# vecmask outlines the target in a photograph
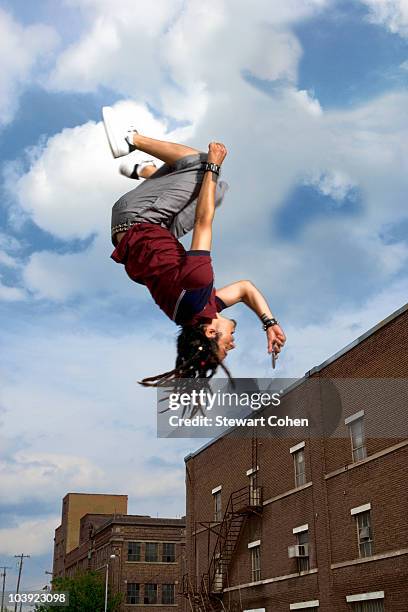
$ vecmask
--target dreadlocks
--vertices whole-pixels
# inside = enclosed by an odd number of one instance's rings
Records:
[[[177,355],[175,368],[169,372],[143,379],[140,383],[144,386],[156,387],[163,386],[177,379],[211,379],[217,371],[218,365],[222,368],[232,383],[230,372],[218,357],[218,346],[216,338],[208,338],[205,333],[205,325],[201,324],[197,326],[183,326],[177,338]]]

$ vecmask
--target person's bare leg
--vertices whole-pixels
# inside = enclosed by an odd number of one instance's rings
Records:
[[[170,165],[174,164],[178,160],[185,156],[200,153],[197,149],[192,148],[185,145],[153,139],[139,134],[133,134],[133,144],[140,150],[157,158]]]
[[[139,177],[146,179],[153,175],[157,170],[157,167],[153,165],[148,165],[144,167],[143,166],[142,170],[138,171]]]

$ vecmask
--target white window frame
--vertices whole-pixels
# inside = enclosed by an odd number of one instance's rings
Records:
[[[346,418],[344,422],[347,427],[348,425],[351,446],[352,454],[352,458],[353,464],[364,459],[367,457],[365,430],[364,427],[364,417],[365,413],[364,410],[361,410]],[[353,426],[360,420],[362,424],[362,445],[354,448],[353,435]],[[362,454],[363,456],[359,457],[357,456],[360,452],[361,449],[363,449]]]
[[[261,562],[260,547],[261,541],[257,540],[248,544],[248,549],[250,549],[251,557],[251,582],[257,582],[261,580]]]
[[[259,470],[259,465],[255,468],[248,469],[246,473],[249,479],[249,504],[252,506],[261,506],[261,490],[257,483],[258,481],[257,474]]]
[[[214,522],[221,522],[222,520],[222,485],[220,485],[214,488],[213,488],[211,492],[213,497],[213,510]],[[219,499],[220,505],[219,503],[219,508],[217,508],[217,499]]]
[[[373,555],[374,540],[373,535],[371,515],[371,503],[369,502],[362,505],[351,509],[350,511],[351,515],[355,517],[356,521],[357,538],[359,558],[367,558]],[[368,513],[369,519],[370,536],[370,540],[363,542],[360,539],[360,532],[359,517],[363,514],[365,514]],[[362,555],[362,544],[370,544],[371,555]]]
[[[371,511],[367,510],[366,512],[359,513],[355,515],[356,521],[358,542],[359,556],[361,558],[365,558],[370,557],[374,554],[373,549],[374,544],[372,526],[371,515]],[[360,519],[367,514],[368,517],[368,526],[370,533],[369,539],[364,541],[360,539],[360,530],[362,527],[360,524]],[[365,554],[368,547],[369,549],[369,554]],[[365,546],[369,544],[369,547]]]
[[[309,532],[308,528],[304,529],[305,526],[301,526],[301,529],[297,528],[299,530],[296,531],[297,545],[309,545]],[[305,557],[298,557],[296,560],[297,564],[298,572],[308,571],[310,568],[310,557],[309,556]],[[307,542],[301,542],[301,537],[305,534],[307,534]]]
[[[306,466],[304,446],[305,446],[303,441],[303,446],[297,444],[296,447],[292,447],[290,451],[292,455],[294,464],[295,488],[298,488],[302,486],[307,483],[306,474]],[[303,461],[304,471],[298,473],[297,469],[297,465],[296,457],[300,454],[298,453],[303,453]]]

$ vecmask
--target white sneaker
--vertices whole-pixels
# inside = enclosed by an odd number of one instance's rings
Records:
[[[106,106],[102,108],[103,122],[107,138],[114,158],[115,158],[127,155],[136,149],[135,145],[133,145],[133,134],[138,132],[133,126],[129,126],[127,130],[124,129],[117,123],[114,110],[110,107]]]
[[[153,160],[144,160],[139,163],[135,163],[131,160],[126,160],[120,164],[119,168],[119,172],[123,175],[133,179],[139,180],[141,177],[141,172],[145,167],[150,166],[155,166],[153,167],[158,168]]]

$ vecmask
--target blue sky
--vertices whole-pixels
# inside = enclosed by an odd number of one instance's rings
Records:
[[[15,566],[14,554],[31,554],[24,571],[24,587],[42,587],[51,564],[53,531],[58,524],[62,497],[69,491],[128,493],[130,512],[180,516],[184,511],[184,456],[197,446],[197,440],[157,440],[155,430],[155,394],[136,385],[139,378],[165,370],[173,363],[176,329],[164,318],[141,287],[129,283],[120,267],[110,260],[109,222],[111,204],[134,185],[119,174],[106,144],[100,120],[100,106],[109,103],[148,134],[205,148],[211,139],[224,140],[229,150],[223,173],[231,188],[216,218],[213,254],[217,286],[248,277],[263,291],[288,334],[288,342],[278,370],[280,376],[301,376],[407,301],[407,134],[408,22],[403,0],[341,2],[334,0],[255,0],[250,15],[244,0],[213,0],[204,4],[195,0],[158,0],[148,13],[134,9],[134,0],[7,1],[0,2],[0,29],[6,61],[0,81],[0,160],[1,166],[0,253],[1,373],[0,412],[0,564]],[[232,314],[239,322],[236,351],[229,356],[229,366],[236,376],[264,377],[270,374],[264,336],[253,314],[234,306]],[[12,586],[17,572],[9,573]]]

